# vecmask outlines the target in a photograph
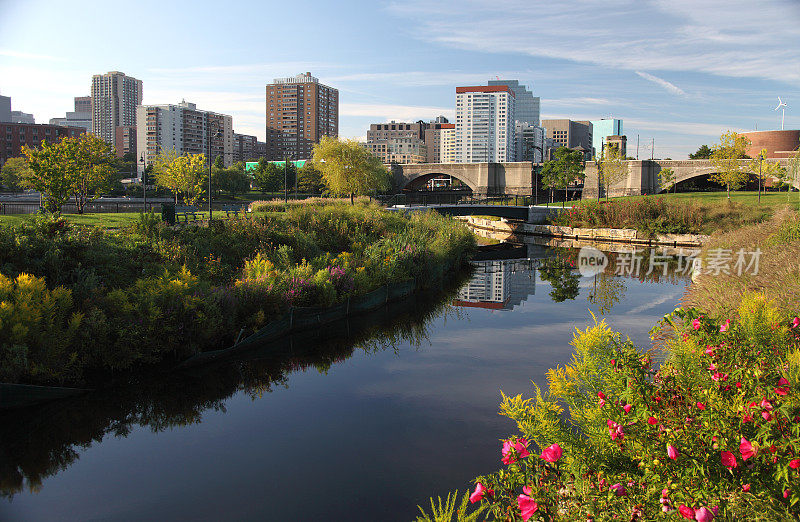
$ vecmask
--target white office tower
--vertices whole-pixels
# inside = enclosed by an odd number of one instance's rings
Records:
[[[455,135],[457,154],[456,163],[509,162],[515,161],[515,113],[514,92],[509,86],[500,86],[456,87],[456,112]]]
[[[534,97],[532,91],[529,91],[524,85],[520,85],[519,80],[489,80],[488,86],[498,86],[503,85],[507,86],[513,90],[515,97],[515,121],[523,122],[538,126],[540,121],[540,97]]]

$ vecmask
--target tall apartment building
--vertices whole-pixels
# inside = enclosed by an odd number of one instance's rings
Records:
[[[489,80],[488,86],[507,86],[513,90],[515,97],[515,121],[527,123],[533,125],[539,125],[540,117],[540,97],[534,97],[532,91],[529,91],[524,85],[520,85],[519,80]]]
[[[143,90],[142,81],[126,75],[118,71],[112,71],[105,74],[100,74],[92,76],[91,93],[92,133],[113,147],[116,134],[116,127],[136,125],[136,109],[141,104]]]
[[[319,142],[323,136],[338,136],[339,94],[337,89],[321,84],[317,78],[307,72],[294,77],[274,79],[272,84],[266,85],[266,128],[267,160],[281,160],[287,158],[296,160],[310,158],[312,153],[313,145]]]
[[[0,95],[0,124],[5,122],[10,123],[11,121],[11,98],[7,96]]]
[[[619,119],[607,118],[609,119],[593,120],[591,121],[592,127],[592,143],[595,156],[600,156],[602,152],[605,140],[610,136],[619,136],[623,135],[623,122]]]
[[[367,140],[364,146],[385,163],[441,163],[441,149],[442,131],[448,129],[454,129],[454,124],[450,124],[443,115],[430,122],[418,121],[413,123],[392,121],[388,123],[371,124],[367,134]]]
[[[121,158],[127,154],[132,154],[138,161],[137,150],[137,126],[118,126],[115,130],[115,138],[113,147],[117,157]]]
[[[197,109],[196,104],[183,101],[176,105],[146,105],[137,107],[136,116],[137,150],[140,156],[144,154],[146,163],[150,164],[160,152],[174,149],[178,155],[203,153],[213,161],[221,155],[226,168],[233,163],[234,142],[231,116]]]
[[[435,163],[456,163],[458,156],[458,149],[455,137],[455,124],[448,124],[448,126],[441,129],[440,134],[440,153],[439,160]]]
[[[456,111],[455,134],[458,163],[497,162],[509,162],[515,160],[515,114],[514,91],[505,84],[495,86],[473,86],[456,88]]]
[[[232,162],[244,162],[259,159],[257,148],[257,136],[234,133],[233,138],[233,149]]]
[[[0,126],[0,168],[8,158],[22,156],[22,145],[35,148],[40,147],[42,141],[53,144],[65,137],[75,137],[86,132],[84,128],[66,127],[52,125],[2,122]]]
[[[592,122],[588,121],[575,121],[567,119],[553,119],[551,120],[542,120],[542,125],[547,131],[547,138],[551,139],[556,147],[567,147],[574,150],[578,150],[582,152],[586,160],[591,160],[593,147],[592,142]]]
[[[85,128],[87,132],[92,132],[91,96],[74,97],[74,111],[66,113],[65,118],[51,118],[48,122],[52,125],[56,125],[76,127],[80,127]]]

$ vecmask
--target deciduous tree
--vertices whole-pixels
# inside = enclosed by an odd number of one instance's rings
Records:
[[[605,144],[601,159],[596,162],[598,171],[599,182],[605,191],[607,201],[609,196],[611,186],[623,181],[628,176],[628,168],[619,149],[619,147],[613,144]],[[598,200],[601,195],[598,194]]]
[[[671,188],[675,188],[676,184],[675,180],[676,178],[675,174],[672,168],[663,168],[659,173],[659,183],[662,189],[667,191]]]
[[[748,179],[749,166],[740,160],[746,157],[746,150],[750,143],[748,138],[733,131],[729,131],[720,136],[720,143],[714,145],[712,149],[711,160],[716,172],[710,175],[711,180],[726,187],[728,200],[730,198],[730,190],[740,188]]]
[[[583,156],[581,152],[572,150],[566,147],[560,147],[554,151],[554,159],[546,162],[543,167],[541,172],[543,185],[553,189],[563,189],[565,192],[565,201],[567,198],[567,190],[568,186],[578,180],[583,179],[584,175],[583,166]]]
[[[205,182],[207,178],[207,162],[204,154],[197,154],[179,157],[174,149],[161,152],[155,159],[153,166],[154,177],[157,185],[167,188],[174,193],[175,201],[177,205],[179,193],[183,192],[187,203],[193,206],[200,198],[205,190]]]
[[[323,137],[321,141],[314,147],[313,162],[321,171],[323,180],[332,193],[340,195],[350,194],[352,204],[354,195],[366,195],[388,189],[390,185],[390,179],[389,172],[380,160],[359,143],[353,140],[341,140],[331,137]]]
[[[30,176],[28,162],[24,157],[14,157],[6,160],[0,172],[0,177],[4,190],[15,192],[22,190],[23,186],[23,179]]]
[[[78,214],[83,214],[86,204],[95,199],[111,188],[112,181],[117,177],[117,166],[110,148],[103,140],[91,134],[86,133],[74,138],[63,139],[59,144],[66,149],[71,165],[74,180],[72,190],[74,196]]]
[[[689,158],[694,160],[703,159],[708,159],[711,157],[712,151],[708,146],[704,144],[705,145],[701,145],[695,153],[690,153]]]
[[[323,180],[321,171],[314,166],[313,162],[306,162],[304,166],[298,171],[298,189],[303,192],[315,194],[321,193],[325,187]]]
[[[281,186],[283,177],[278,168],[275,164],[270,162],[264,158],[259,159],[258,165],[253,173],[253,181],[257,188],[264,194],[277,191]]]

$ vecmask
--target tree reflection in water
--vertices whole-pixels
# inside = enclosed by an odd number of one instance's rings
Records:
[[[332,365],[348,360],[358,350],[369,354],[389,350],[397,351],[399,345],[407,343],[418,349],[428,338],[430,323],[438,317],[457,315],[461,311],[449,304],[470,275],[465,271],[450,281],[443,290],[420,294],[367,314],[346,319],[306,332],[301,332],[248,350],[227,361],[168,373],[153,373],[132,377],[124,384],[93,392],[86,395],[0,415],[0,495],[10,498],[26,489],[34,493],[40,491],[44,480],[67,468],[79,458],[80,453],[107,436],[127,437],[136,426],[146,426],[155,433],[176,427],[202,423],[204,412],[225,410],[225,401],[240,391],[257,401],[276,387],[287,387],[288,375],[313,367],[324,375]]]

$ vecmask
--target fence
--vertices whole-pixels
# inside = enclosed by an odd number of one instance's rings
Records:
[[[482,194],[469,191],[443,191],[439,192],[427,191],[411,192],[381,196],[377,198],[384,206],[405,205],[447,205],[470,204],[516,206],[548,205],[564,200],[564,190],[550,192],[546,191],[532,195],[508,194]],[[569,188],[567,202],[579,195],[579,190]]]

